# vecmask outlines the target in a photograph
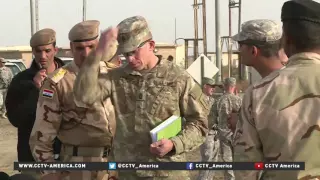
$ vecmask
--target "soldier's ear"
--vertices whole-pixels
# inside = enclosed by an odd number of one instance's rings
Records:
[[[151,52],[152,50],[152,53],[155,49],[155,41],[151,40],[150,40],[148,44],[149,44],[149,48]]]
[[[57,47],[55,47],[55,54],[56,56],[59,50],[59,48]]]
[[[258,55],[259,51],[259,50],[256,46],[252,46],[252,50],[251,54],[255,57]]]

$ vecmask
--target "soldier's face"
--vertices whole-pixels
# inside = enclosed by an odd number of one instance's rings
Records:
[[[215,90],[215,87],[207,84],[205,84],[204,87],[203,92],[204,90],[204,93],[208,96],[212,96]]]
[[[54,57],[56,54],[58,50],[53,44],[48,44],[50,45],[47,45],[35,47],[32,50],[35,57],[35,60],[41,67],[46,69],[47,68],[51,66],[49,65],[52,65],[54,61]]]
[[[252,66],[253,64],[252,48],[253,47],[245,44],[239,43],[239,50],[241,58],[241,64],[248,66]]]
[[[130,67],[134,70],[141,71],[139,70],[147,69],[150,63],[152,55],[154,56],[153,50],[154,52],[155,45],[154,41],[147,41],[141,45],[134,51],[122,54],[126,57],[126,58]]]
[[[95,39],[95,40],[80,42],[71,42],[70,45],[71,50],[74,57],[74,61],[77,66],[80,67],[91,52],[92,50],[96,49],[98,43],[98,39]]]

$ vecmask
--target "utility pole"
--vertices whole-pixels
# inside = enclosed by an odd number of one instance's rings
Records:
[[[34,0],[30,0],[30,13],[31,27],[31,37],[35,32],[35,24],[34,9]]]
[[[83,0],[83,16],[82,20],[85,21],[86,21],[86,11],[87,1],[85,0]]]
[[[231,38],[232,34],[232,27],[231,10],[234,8],[238,8],[238,33],[240,32],[241,26],[241,0],[238,0],[238,2],[235,2],[235,0],[229,0],[229,35],[230,39],[228,48],[229,56],[229,66],[231,62],[231,59],[233,52],[232,48],[233,49],[232,45],[235,45]],[[243,65],[240,62],[239,69],[239,75],[242,80],[247,80],[248,78],[248,70],[247,66]],[[242,58],[238,55],[239,56],[239,60]],[[230,72],[231,74],[233,73],[231,72]],[[230,66],[229,68],[231,68]]]
[[[206,0],[202,0],[202,6],[203,22],[203,41],[204,55],[207,56],[207,41],[206,26]]]
[[[216,37],[215,36],[216,44],[216,65],[219,70],[216,77],[216,81],[218,82],[222,82],[222,72],[221,60],[222,60],[220,40],[220,9],[219,0],[215,0],[215,21]]]
[[[199,52],[198,44],[198,35],[199,37],[198,32],[198,4],[197,0],[194,0],[193,9],[194,7],[194,33],[195,35],[194,40],[195,38],[194,43],[194,58],[195,60],[198,56],[198,50]]]
[[[241,64],[240,67],[241,67],[242,77],[243,80],[248,80],[248,67],[244,65]],[[238,14],[239,14],[238,19],[238,32],[240,32],[241,28],[241,11],[242,5],[241,0],[239,0],[238,5],[238,11],[239,9]]]
[[[39,8],[38,2],[39,4],[38,0],[35,0],[35,18],[36,32],[39,31],[39,9],[38,6]]]

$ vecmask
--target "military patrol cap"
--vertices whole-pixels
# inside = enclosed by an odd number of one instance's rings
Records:
[[[305,21],[313,22],[316,23],[320,24],[320,13],[319,8],[320,10],[320,4],[314,1],[310,0],[292,0],[284,3],[282,7],[281,18],[282,22],[290,20]]]
[[[216,84],[214,79],[205,77],[202,79],[203,84],[207,84],[213,86],[217,85]]]
[[[224,85],[229,86],[235,86],[236,84],[236,79],[232,77],[229,77],[224,80]]]
[[[68,36],[70,41],[73,42],[77,42],[90,41],[96,39],[99,35],[99,28],[100,22],[96,20],[89,20],[81,22],[73,26],[69,32]]]
[[[282,29],[280,25],[276,22],[271,20],[265,19],[258,19],[256,20],[252,20],[245,22],[242,24],[242,28],[240,32],[232,37],[233,40],[238,42],[245,41],[251,41],[255,43],[271,43],[276,42],[281,39],[282,35]]]
[[[35,33],[31,38],[30,41],[30,45],[31,47],[35,47],[39,46],[48,45],[53,43],[56,42],[56,33],[53,29],[47,28],[40,30]]]
[[[119,31],[118,36],[119,49],[119,53],[126,53],[131,52],[137,49],[140,45],[148,40],[152,40],[152,35],[148,26],[147,22],[144,17],[140,16],[135,16],[126,19],[119,23],[118,27]]]

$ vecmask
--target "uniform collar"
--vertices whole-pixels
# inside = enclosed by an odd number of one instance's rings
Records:
[[[302,52],[304,53],[299,53],[292,56],[288,59],[288,64],[285,66],[287,67],[298,64],[309,64],[313,62],[313,61],[317,61],[317,63],[320,63],[320,54],[315,53],[311,52]]]
[[[170,62],[166,60],[159,60],[159,62],[155,67],[148,71],[140,71],[142,72],[133,70],[132,69],[129,65],[128,63],[124,68],[125,68],[125,72],[128,74],[132,75],[143,76],[143,74],[147,74],[156,72],[157,77],[164,77],[166,73],[166,68]]]

